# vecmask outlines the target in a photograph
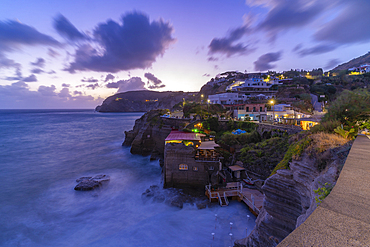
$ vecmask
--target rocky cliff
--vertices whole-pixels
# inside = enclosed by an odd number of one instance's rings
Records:
[[[278,170],[276,174],[267,179],[262,189],[264,193],[265,197],[262,210],[256,220],[256,226],[248,237],[235,242],[235,246],[241,247],[244,246],[275,246],[297,227],[307,219],[310,214],[314,211],[317,205],[315,199],[316,194],[312,191],[322,186],[327,182],[334,185],[339,175],[339,171],[344,163],[350,148],[350,144],[327,151],[325,159],[326,159],[327,165],[323,171],[319,171],[317,164],[323,160],[311,157],[306,153],[303,154],[300,160],[295,160],[290,163],[290,170]]]
[[[161,118],[160,116],[166,112],[162,110],[152,110],[143,115],[141,118],[136,120],[133,129],[129,131],[125,131],[125,139],[122,145],[127,146],[131,146],[130,152],[134,154],[145,155],[143,156],[151,155],[151,159],[159,159],[163,160],[164,151],[165,143],[165,139],[173,128],[180,128],[184,126],[190,122],[190,119],[183,119]]]
[[[187,92],[160,92],[145,90],[139,91],[133,91],[114,94],[116,95],[111,96],[104,100],[102,105],[96,107],[96,111],[103,112],[146,112],[155,109],[170,109],[176,104],[180,102],[184,99],[189,100],[193,100],[197,93]]]

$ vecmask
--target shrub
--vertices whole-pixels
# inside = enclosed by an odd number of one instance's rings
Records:
[[[274,169],[270,175],[271,176],[277,173],[275,172],[280,169],[289,169],[289,162],[290,162],[294,159],[298,159],[301,155],[305,149],[307,147],[308,147],[311,141],[311,139],[307,137],[301,140],[290,145],[287,151],[284,156],[283,161],[282,159]]]
[[[325,183],[323,187],[319,187],[316,191],[315,189],[314,192],[319,195],[315,197],[315,199],[316,203],[319,204],[329,195],[332,190],[334,186],[329,183]]]
[[[317,133],[321,132],[330,133],[334,133],[334,129],[341,124],[340,123],[338,120],[329,120],[327,121],[321,122],[320,124],[313,126],[310,130],[311,133]]]

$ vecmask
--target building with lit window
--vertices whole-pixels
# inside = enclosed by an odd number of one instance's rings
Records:
[[[166,142],[164,154],[164,165],[163,169],[164,173],[164,187],[175,187],[182,188],[187,187],[204,188],[205,185],[218,182],[218,176],[217,171],[221,170],[221,163],[219,160],[219,156],[216,149],[220,146],[213,141],[202,141],[204,135],[197,133],[190,133],[178,131],[172,131],[166,139]]]

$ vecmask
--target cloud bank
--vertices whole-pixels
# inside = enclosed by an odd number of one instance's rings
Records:
[[[124,14],[121,19],[121,24],[109,19],[106,23],[100,23],[93,32],[95,43],[90,42],[80,46],[76,51],[74,56],[75,60],[65,69],[71,73],[78,71],[98,71],[115,73],[119,71],[134,69],[142,69],[150,67],[157,57],[163,55],[165,51],[175,40],[172,36],[173,30],[172,26],[167,22],[165,22],[161,19],[157,21],[150,22],[148,16],[142,13],[136,12]],[[75,30],[69,25],[65,25],[64,30]],[[78,36],[75,32],[71,32],[67,37],[73,37]]]

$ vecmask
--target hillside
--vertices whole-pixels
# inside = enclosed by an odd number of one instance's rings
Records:
[[[344,63],[334,68],[333,70],[346,70],[350,68],[359,66],[363,64],[369,63],[370,65],[370,52],[368,52],[368,53],[364,55],[357,58],[353,59],[346,63]]]
[[[118,93],[109,97],[105,99],[101,106],[97,106],[95,110],[101,112],[144,112],[149,111],[155,109],[170,109],[176,104],[182,101],[184,98],[188,100],[192,100],[196,94],[192,92],[173,92],[169,91],[165,92],[161,92],[145,90],[138,91],[131,91],[122,93]]]

